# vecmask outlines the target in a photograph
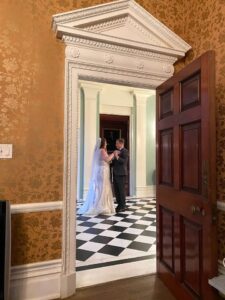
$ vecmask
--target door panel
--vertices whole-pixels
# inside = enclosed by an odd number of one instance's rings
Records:
[[[181,82],[181,110],[183,111],[192,107],[200,104],[200,80],[201,76],[200,73],[198,73],[185,80]]]
[[[216,203],[216,189],[215,180],[216,176],[215,151],[215,121],[214,88],[214,53],[210,50],[157,88],[157,239],[157,271],[161,278],[178,299],[187,300],[195,299],[206,300],[216,299],[215,291],[208,285],[208,279],[217,275],[216,224],[212,209]]]
[[[202,265],[201,261],[202,259],[201,255],[202,247],[202,230],[201,226],[200,226],[195,223],[185,219],[183,221],[183,235],[182,239],[184,251],[183,266],[182,274],[184,283],[187,289],[192,293],[200,297],[201,287],[200,289],[201,281],[199,275],[201,272]]]
[[[173,150],[172,152],[173,146],[173,131],[171,130],[167,130],[165,131],[161,131],[160,133],[161,137],[160,142],[160,148],[162,160],[161,161],[161,181],[160,179],[161,184],[167,184],[172,185],[173,183]]]
[[[173,90],[168,90],[170,91],[166,91],[162,96],[161,94],[160,103],[160,113],[161,119],[170,115],[173,113],[172,105],[173,103]]]
[[[173,213],[170,211],[163,208],[161,208],[161,218],[162,222],[161,226],[162,230],[161,242],[162,246],[161,253],[161,261],[172,271],[170,272],[174,272],[174,248],[173,244],[174,238],[174,222]]]
[[[181,184],[183,190],[189,190],[193,192],[200,193],[201,188],[200,181],[200,176],[201,164],[200,166],[201,158],[200,160],[201,152],[201,123],[199,122],[185,125],[181,125],[181,164],[182,174],[181,179],[182,183]]]

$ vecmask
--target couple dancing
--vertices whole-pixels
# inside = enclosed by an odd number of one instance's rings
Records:
[[[115,210],[113,200],[110,178],[110,171],[109,164],[112,163],[113,169],[113,182],[116,199],[118,205],[116,208],[116,212],[125,211],[125,181],[127,173],[128,154],[128,150],[124,148],[124,139],[120,139],[116,140],[116,149],[112,154],[108,155],[106,148],[107,146],[107,142],[105,138],[99,138],[95,147],[92,165],[92,169],[88,193],[85,201],[82,207],[78,210],[78,214],[92,215],[107,214],[114,214]]]

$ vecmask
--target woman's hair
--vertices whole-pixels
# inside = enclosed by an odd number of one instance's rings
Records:
[[[100,150],[102,148],[104,148],[106,141],[106,139],[104,138],[105,137],[101,138],[100,148],[99,146]]]

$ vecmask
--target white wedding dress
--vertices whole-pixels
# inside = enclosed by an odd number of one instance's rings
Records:
[[[84,203],[77,213],[87,215],[93,215],[93,216],[101,214],[106,214],[108,215],[115,214],[115,209],[114,205],[111,185],[110,178],[110,172],[109,163],[112,159],[112,155],[108,155],[105,149],[99,149],[101,139],[96,144],[93,158],[91,179],[90,180],[89,189]]]

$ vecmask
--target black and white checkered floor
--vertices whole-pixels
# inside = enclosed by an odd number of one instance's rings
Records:
[[[77,257],[76,268],[79,271],[128,262],[144,260],[151,258],[155,258],[156,252],[156,202],[155,198],[146,198],[142,199],[132,198],[126,200],[127,211],[110,216],[101,215],[90,217],[77,215],[77,220],[76,253]],[[79,209],[81,204],[77,204]]]

